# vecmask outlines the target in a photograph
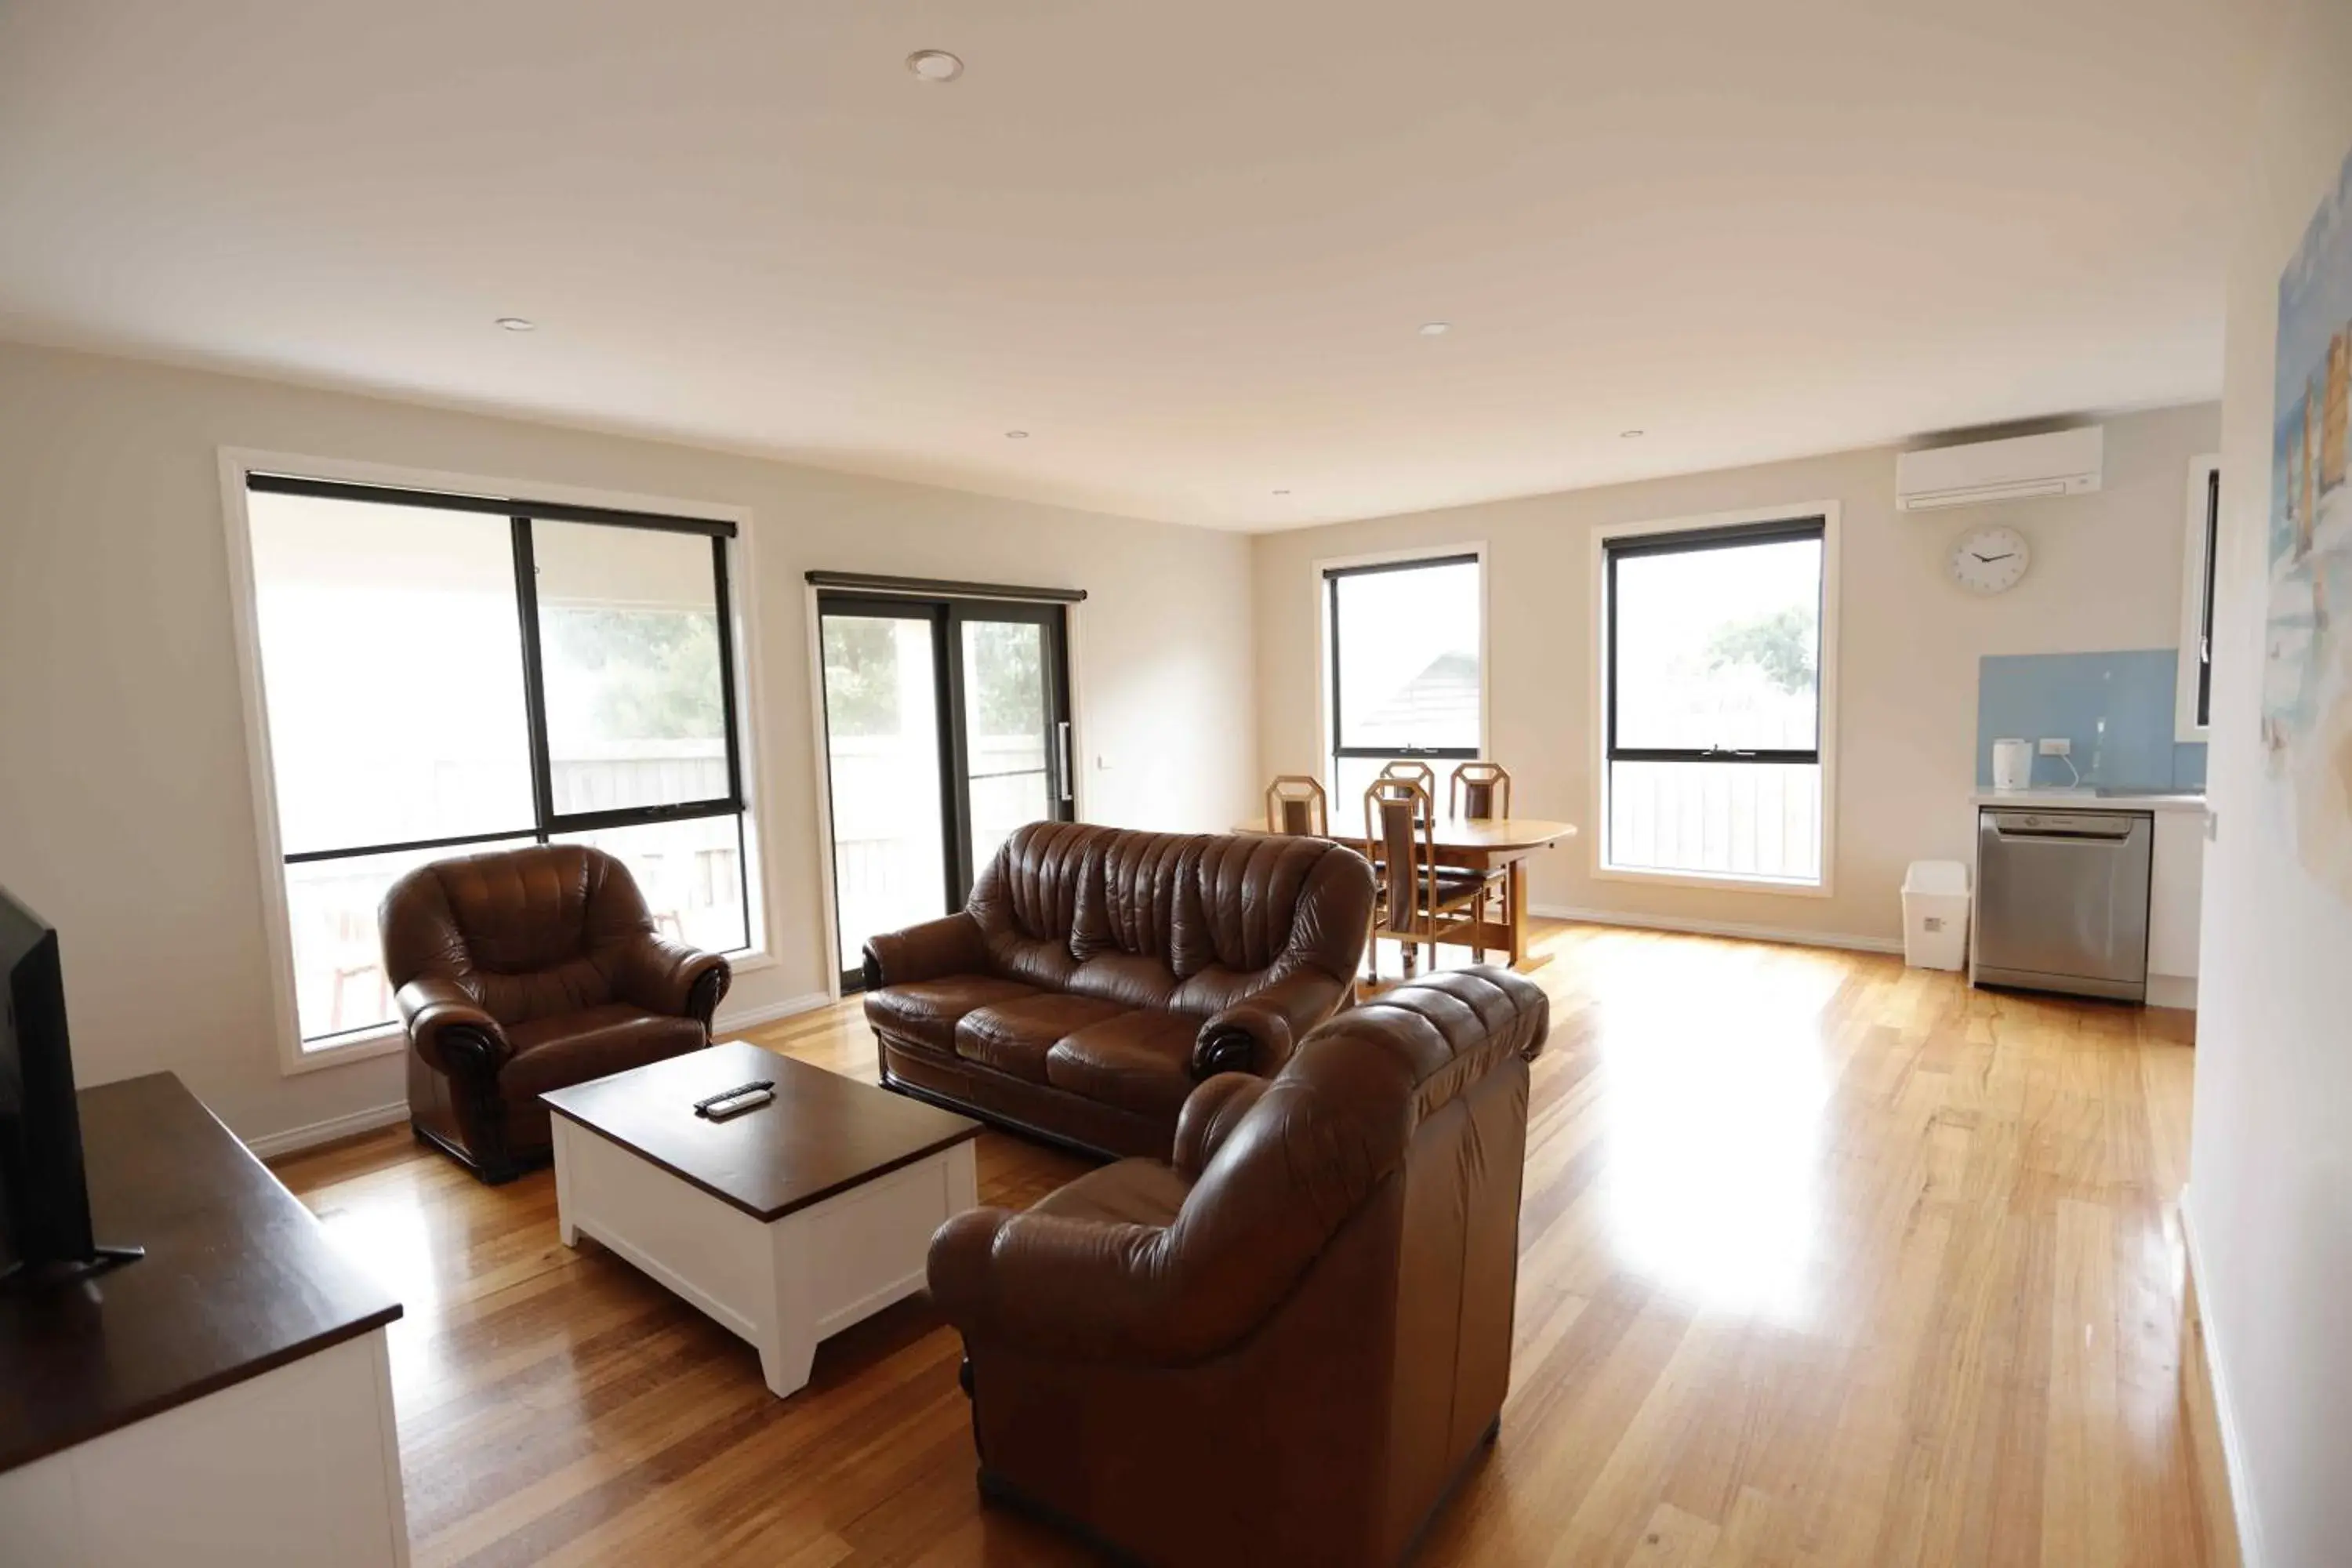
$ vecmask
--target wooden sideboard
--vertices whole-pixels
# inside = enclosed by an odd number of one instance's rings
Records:
[[[48,1294],[0,1293],[0,1564],[87,1568],[137,1564],[405,1564],[408,1549],[384,1332],[401,1304],[333,1248],[318,1221],[173,1075],[158,1074],[84,1089],[79,1099],[93,1217],[100,1240],[143,1245],[146,1258]]]

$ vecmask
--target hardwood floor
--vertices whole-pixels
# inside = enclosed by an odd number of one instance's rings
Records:
[[[1887,958],[1580,926],[1540,925],[1555,1033],[1534,1077],[1513,1388],[1496,1448],[1445,1511],[1417,1563],[1773,1568],[1927,1563],[2231,1568],[2236,1558],[2174,1203],[2185,1173],[2191,1075],[2188,1015],[1981,993]],[[752,1351],[604,1252],[560,1247],[548,1174],[487,1190],[399,1131],[282,1163],[279,1173],[407,1302],[392,1337],[411,1531],[418,1563],[1061,1564],[1087,1560],[1056,1537],[979,1504],[955,1340],[918,1298],[821,1346],[811,1388],[782,1404],[765,1394]],[[853,1004],[751,1034],[763,1044],[871,1079],[872,1043]],[[991,1132],[979,1146],[983,1202],[1024,1205],[1083,1167],[1075,1158]]]

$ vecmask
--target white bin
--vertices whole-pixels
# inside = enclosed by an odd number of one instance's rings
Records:
[[[1902,890],[1906,965],[1955,972],[1965,968],[1970,900],[1966,866],[1957,861],[1927,860],[1910,864]]]

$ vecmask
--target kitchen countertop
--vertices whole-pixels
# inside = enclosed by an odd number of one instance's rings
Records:
[[[2004,792],[1980,788],[1972,793],[1972,804],[1979,806],[2004,806],[2097,810],[2203,813],[2207,808],[2206,795],[2201,792],[2103,795],[2087,786],[2079,788],[2052,787]]]

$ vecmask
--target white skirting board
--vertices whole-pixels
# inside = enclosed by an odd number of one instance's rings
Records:
[[[722,1005],[713,1022],[713,1034],[730,1033],[764,1025],[828,1005],[834,1000],[827,992],[814,992],[787,998],[782,1001],[760,1007],[730,1010]]]
[[[1900,953],[1904,951],[1902,940],[1638,914],[1610,910],[1571,909],[1557,906],[1530,906],[1530,913],[1540,917],[1580,922],[1873,952]],[[2149,975],[2147,1005],[2195,1011],[2198,1005],[2198,984],[2195,976]]]
[[[405,1100],[278,1131],[243,1140],[256,1156],[266,1161],[309,1148],[404,1121],[409,1114]]]
[[[2191,1278],[2196,1286],[2202,1333],[2205,1363],[2210,1370],[2211,1387],[2240,1549],[2242,1568],[2265,1568],[2267,1564],[2246,1461],[2215,1324],[2212,1297],[2205,1286],[2210,1278],[2199,1245],[2190,1189],[2184,1186],[2178,1198],[2178,1208]]]
[[[1530,905],[1530,913],[1543,918],[1599,924],[1873,952],[1902,952],[1903,944],[1899,937],[1877,937],[1651,915],[1622,911]]]

